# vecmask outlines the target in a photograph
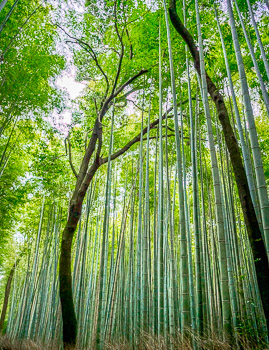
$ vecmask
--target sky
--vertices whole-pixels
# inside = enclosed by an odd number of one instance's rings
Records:
[[[62,72],[62,73],[56,80],[54,84],[58,88],[64,92],[67,96],[65,98],[65,109],[59,113],[56,108],[54,110],[51,116],[48,117],[48,121],[66,137],[68,133],[71,122],[72,117],[72,113],[76,108],[76,104],[75,99],[83,95],[84,91],[83,91],[86,86],[87,82],[85,81],[80,82],[76,81],[76,71],[75,66],[71,66],[71,69],[70,67]]]
[[[64,74],[60,77],[57,79],[56,84],[59,87],[67,91],[67,92],[72,100],[78,97],[82,94],[83,90],[85,87],[85,83],[77,82],[75,79],[75,74],[71,74],[66,72],[64,72]]]

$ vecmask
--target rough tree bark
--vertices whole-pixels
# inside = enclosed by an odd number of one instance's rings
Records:
[[[207,87],[208,91],[215,105],[220,123],[221,123],[225,139],[226,145],[228,149],[233,169],[245,222],[254,260],[257,279],[263,307],[268,329],[269,327],[269,294],[268,290],[269,282],[269,269],[267,256],[265,247],[250,194],[245,170],[243,164],[240,151],[237,140],[231,125],[227,109],[223,97],[209,76],[206,73]],[[195,68],[199,75],[201,75],[200,70],[199,52],[192,36],[184,26],[176,11],[176,0],[170,0],[169,7],[169,13],[172,24],[188,46],[194,61]]]

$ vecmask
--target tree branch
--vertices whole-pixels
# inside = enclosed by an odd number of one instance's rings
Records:
[[[189,32],[185,27],[179,17],[176,11],[176,0],[170,0],[169,7],[169,14],[173,25],[177,31],[182,37],[188,46],[195,63],[195,67],[199,74],[200,74],[200,65],[199,54],[198,49],[191,34]]]
[[[134,88],[126,92],[123,96],[119,97],[118,101],[119,100],[126,98],[131,94],[137,91],[141,90],[141,88],[137,87],[138,88]]]
[[[122,148],[113,154],[111,156],[111,160],[113,160],[117,158],[121,155],[123,154],[130,149],[131,146],[140,141],[141,133],[140,133],[131,140]],[[159,118],[150,124],[149,129],[150,130],[154,128],[155,126],[159,124]],[[164,120],[167,116],[169,111],[171,111],[173,107],[172,107],[168,109],[161,119]],[[101,159],[101,163],[103,164],[107,162],[108,161],[108,157],[106,157]],[[142,132],[143,136],[144,135],[147,133],[148,129],[148,127],[145,127]]]
[[[86,175],[88,168],[90,160],[95,150],[97,140],[99,135],[98,136],[99,131],[98,130],[99,126],[99,122],[98,118],[96,118],[93,130],[91,136],[91,137],[84,155],[80,168],[78,175],[76,186],[74,193],[74,197],[78,192],[80,187]]]
[[[112,94],[107,98],[100,112],[100,121],[102,121],[102,119],[110,106],[113,99],[119,95],[125,88],[142,75],[148,72],[148,70],[142,69],[142,70],[130,78],[124,83]]]
[[[72,160],[71,145],[69,137],[69,134],[65,140],[65,143],[67,140],[68,148],[68,157],[71,169],[72,169],[72,171],[76,178],[78,178],[78,175],[74,167]]]
[[[111,160],[113,160],[117,158],[121,155],[123,154],[130,149],[131,146],[140,141],[141,133],[140,133],[131,140],[122,148],[113,154],[111,156]],[[170,108],[166,110],[165,114],[162,116],[162,120],[167,119],[165,118],[170,118],[173,116],[167,114],[172,111],[173,107],[172,105]],[[159,123],[159,118],[150,124],[149,130],[151,130],[155,128]],[[106,157],[101,159],[100,160],[101,164],[103,164],[107,162],[108,161],[108,157]],[[148,127],[145,127],[142,132],[143,136],[144,135],[147,133]],[[181,103],[184,104],[188,102],[188,100],[185,100]],[[195,96],[194,98],[191,99],[195,99]]]
[[[100,154],[102,146],[102,131],[100,126],[99,130],[98,141],[98,146],[94,162],[93,163],[90,167],[85,176],[82,182],[78,192],[78,197],[84,197],[84,196],[93,177],[95,173],[102,164],[100,161]]]
[[[113,86],[111,94],[114,94],[114,92],[116,88],[118,80],[120,75],[122,63],[124,55],[124,46],[122,38],[123,34],[123,31],[121,36],[118,29],[117,20],[116,2],[115,0],[114,5],[114,10],[115,18],[115,22],[114,22],[117,35],[120,42],[121,47],[121,51],[119,61],[118,67],[116,75]]]
[[[109,88],[109,82],[108,78],[106,74],[102,68],[98,60],[98,58],[95,52],[91,46],[86,42],[83,40],[72,36],[63,28],[58,24],[56,26],[60,28],[68,37],[74,40],[74,42],[72,42],[77,44],[87,52],[90,54],[91,58],[95,61],[96,65],[105,79],[106,83],[106,91],[104,96],[104,100],[106,98]]]

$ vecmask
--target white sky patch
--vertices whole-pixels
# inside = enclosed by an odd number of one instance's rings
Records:
[[[64,110],[60,113],[55,109],[51,115],[49,116],[48,121],[65,136],[67,136],[72,120],[72,114],[78,107],[76,100],[78,97],[83,96],[85,87],[87,86],[87,81],[80,82],[76,81],[76,70],[75,66],[71,66],[62,72],[62,73],[56,80],[55,84],[58,89],[65,91],[66,95],[65,100],[65,106]]]
[[[75,80],[75,76],[72,74],[64,74],[57,79],[56,84],[58,86],[61,88],[66,90],[72,100],[82,95],[83,90],[85,87],[85,82],[78,82]]]
[[[62,119],[62,122],[67,125],[70,125],[71,124],[72,116],[72,111],[70,109],[66,109],[61,115]]]
[[[13,237],[15,242],[16,243],[20,246],[21,245],[24,243],[25,239],[25,237],[20,232],[16,232]]]

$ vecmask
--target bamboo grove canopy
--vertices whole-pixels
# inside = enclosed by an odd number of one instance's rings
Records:
[[[0,5],[0,205],[0,299],[2,306],[0,325],[4,341],[32,340],[45,347],[88,349],[229,349],[264,349],[268,347],[269,309],[269,204],[268,195],[269,167],[269,36],[269,1],[241,0],[169,0],[62,1],[56,0],[1,0]]]

